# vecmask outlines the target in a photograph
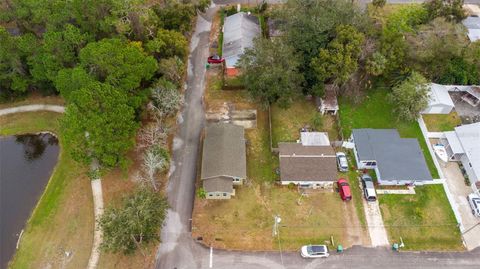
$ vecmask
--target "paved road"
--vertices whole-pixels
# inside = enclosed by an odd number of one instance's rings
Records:
[[[304,260],[295,252],[286,253],[274,252],[234,252],[215,250],[211,254],[210,249],[196,243],[190,236],[192,208],[193,210],[194,184],[197,172],[197,166],[200,138],[205,120],[202,98],[204,90],[205,66],[205,60],[208,54],[208,42],[211,20],[216,8],[212,6],[205,15],[200,15],[190,45],[191,52],[188,64],[187,81],[184,109],[178,119],[179,130],[174,140],[174,148],[170,179],[167,189],[170,206],[162,232],[162,241],[157,253],[156,268],[169,269],[224,268],[333,268],[385,268],[477,268],[480,264],[480,249],[467,253],[394,253],[386,248],[371,248],[355,247],[340,255],[332,255],[329,259],[315,260]],[[218,4],[240,1],[216,0]]]

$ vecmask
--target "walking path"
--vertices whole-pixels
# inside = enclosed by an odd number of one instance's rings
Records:
[[[88,264],[87,269],[94,269],[97,267],[100,256],[100,247],[103,240],[103,232],[99,226],[99,220],[102,215],[104,211],[103,194],[102,189],[101,180],[98,176],[97,178],[91,180],[91,185],[94,203],[95,226],[94,233],[94,237],[91,254],[89,260]],[[91,165],[91,171],[97,171],[99,168],[98,161],[94,160]]]
[[[44,111],[48,111],[60,113],[64,113],[65,112],[65,108],[64,106],[54,105],[38,104],[35,104],[31,105],[27,105],[21,106],[2,109],[0,111],[0,116],[3,116],[16,113],[27,112]]]
[[[92,249],[88,264],[88,269],[94,269],[97,267],[100,256],[100,246],[102,242],[103,238],[103,233],[98,226],[98,221],[103,213],[104,208],[102,187],[100,177],[95,179],[91,180],[91,185],[93,197],[95,221],[94,238]],[[0,116],[3,116],[16,113],[28,112],[43,111],[47,111],[61,113],[65,113],[65,107],[57,105],[37,104],[27,105],[15,107],[0,109]],[[94,171],[98,169],[99,167],[98,163],[95,160],[91,165],[91,170]]]

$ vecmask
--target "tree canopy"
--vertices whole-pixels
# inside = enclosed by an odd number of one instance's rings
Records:
[[[326,49],[320,49],[319,55],[312,59],[311,65],[315,72],[319,82],[332,82],[338,85],[341,85],[347,81],[350,76],[358,68],[358,60],[365,37],[352,26],[348,25],[339,25],[336,30],[335,37],[328,45]]]
[[[107,207],[100,220],[100,226],[103,232],[104,238],[101,246],[103,250],[110,252],[122,252],[125,254],[131,254],[138,248],[145,244],[154,241],[160,240],[159,230],[166,215],[168,204],[165,198],[147,188],[139,188],[130,196],[125,198],[120,207]]]
[[[409,121],[415,121],[419,116],[421,111],[427,107],[429,98],[429,92],[428,88],[427,81],[422,75],[416,72],[412,72],[412,74],[406,79],[393,88],[390,98],[394,105],[394,112],[400,120]]]
[[[255,40],[253,48],[247,49],[240,59],[239,64],[243,71],[241,78],[244,84],[251,96],[265,106],[278,102],[281,107],[288,107],[294,97],[301,93],[301,84],[303,80],[302,76],[299,72],[300,61],[294,52],[293,48],[280,41],[272,41],[260,38]]]
[[[138,125],[135,121],[134,109],[128,105],[129,100],[125,92],[108,84],[97,82],[93,82],[70,94],[70,102],[61,121],[62,132],[65,138],[72,145],[70,148],[75,159],[86,164],[90,163],[93,158],[97,159],[102,166],[108,168],[126,164],[125,154],[134,144],[133,137]]]

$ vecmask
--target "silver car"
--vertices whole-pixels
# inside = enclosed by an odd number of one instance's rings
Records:
[[[472,214],[477,217],[480,217],[480,196],[474,193],[470,194],[467,198],[468,199],[470,206],[472,210]]]
[[[328,249],[326,245],[309,245],[305,246],[302,246],[301,251],[301,256],[305,258],[325,258],[329,256],[329,254]]]
[[[367,174],[363,174],[361,177],[364,195],[365,199],[368,201],[372,202],[377,200],[376,192],[374,186],[373,179]]]
[[[336,155],[338,170],[341,172],[348,172],[348,163],[347,158],[345,153],[341,152],[337,152]]]

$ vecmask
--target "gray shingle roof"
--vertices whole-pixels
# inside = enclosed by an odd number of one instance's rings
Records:
[[[280,169],[281,181],[332,181],[336,179],[337,173],[335,152],[331,146],[304,146],[298,143],[279,143]]]
[[[480,177],[480,122],[461,126],[455,128],[455,133],[456,133],[465,153],[468,158],[472,168],[476,175]]]
[[[480,40],[480,17],[474,16],[469,16],[462,22],[465,27],[467,28],[468,32],[468,36],[471,42],[473,42],[479,40]]]
[[[203,187],[206,192],[223,192],[232,193],[233,191],[233,180],[232,178],[220,176],[221,177],[217,177],[206,179],[203,182]]]
[[[246,178],[246,150],[243,127],[228,123],[213,123],[207,125],[203,146],[202,165],[201,178],[203,179],[220,176],[225,176],[242,178]]]
[[[426,163],[425,158],[417,139],[409,138],[400,138],[397,130],[393,129],[354,129],[352,132],[359,159],[365,161],[376,161],[382,180],[412,180],[421,181],[432,180],[430,172]]]
[[[260,26],[258,20],[255,16],[247,14],[243,12],[240,12],[233,15],[226,17],[224,22],[223,47],[222,55],[225,59],[226,65],[228,67],[235,67],[239,57],[243,54],[245,49],[253,46],[253,40],[261,34]]]

